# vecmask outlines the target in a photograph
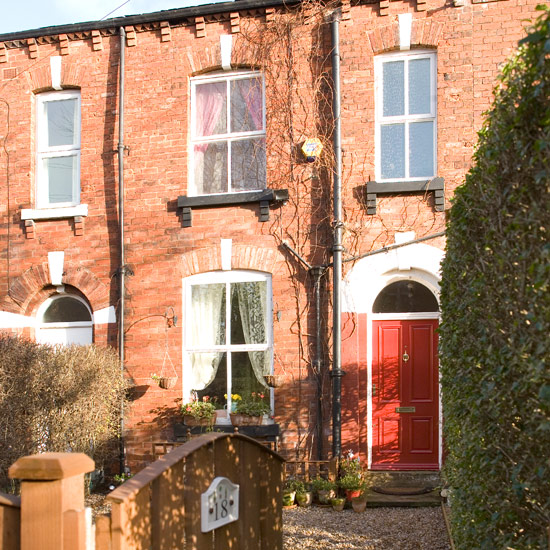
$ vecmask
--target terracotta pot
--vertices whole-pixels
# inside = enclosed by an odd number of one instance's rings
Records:
[[[188,426],[211,426],[213,422],[214,418],[195,418],[194,416],[190,415],[184,415],[184,423]]]
[[[232,425],[237,426],[242,426],[261,425],[263,416],[253,416],[237,413],[230,413]]]
[[[359,489],[355,490],[347,490],[345,491],[346,495],[346,500],[349,502],[351,502],[353,498],[359,497],[361,493],[361,490]]]
[[[364,496],[360,496],[352,499],[352,507],[355,512],[361,512],[365,511],[367,502],[366,498]]]

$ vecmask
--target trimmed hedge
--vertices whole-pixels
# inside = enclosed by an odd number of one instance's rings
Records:
[[[505,67],[495,93],[495,101],[481,132],[473,166],[463,186],[457,190],[450,213],[447,235],[447,251],[442,271],[441,367],[445,441],[448,451],[444,471],[453,490],[452,527],[457,548],[464,550],[482,549],[537,550],[550,547],[550,143],[550,11],[548,7],[539,7],[543,12],[526,38],[521,41],[517,55]]]
[[[121,402],[125,400],[126,384],[121,372],[119,359],[113,350],[90,346],[50,347],[6,334],[0,334],[0,486],[8,487],[7,472],[10,465],[21,456],[47,451],[64,452],[84,452],[94,459],[98,468],[118,456],[118,443]]]

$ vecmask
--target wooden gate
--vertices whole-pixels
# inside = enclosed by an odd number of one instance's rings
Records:
[[[96,518],[95,550],[219,550],[232,548],[242,550],[282,550],[282,474],[283,458],[258,442],[239,434],[210,433],[187,442],[148,466],[107,496],[112,505],[111,515]],[[2,544],[2,522],[0,522],[0,550],[83,550],[87,549],[84,523],[83,496],[83,476],[86,466],[66,469],[66,477],[59,468],[37,474],[20,465],[22,461],[33,459],[38,466],[42,455],[20,459],[10,470],[10,476],[26,480],[22,483],[21,516],[21,544],[11,546]],[[224,477],[239,487],[238,519],[209,532],[201,532],[201,495],[207,491],[215,478]],[[51,488],[49,497],[38,494],[48,490],[45,481],[56,482]],[[36,536],[32,537],[28,533],[31,527]],[[56,498],[65,504],[55,505]],[[67,502],[72,502],[72,508],[67,508]],[[55,519],[59,509],[60,521]],[[84,455],[56,455],[72,457]],[[0,499],[0,520],[2,504]]]

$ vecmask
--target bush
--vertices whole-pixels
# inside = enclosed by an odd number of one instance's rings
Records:
[[[549,547],[550,493],[548,488],[550,436],[550,276],[550,90],[550,11],[545,7],[528,38],[523,40],[517,55],[504,69],[492,109],[481,132],[473,166],[463,186],[457,190],[451,211],[447,234],[447,251],[442,270],[441,380],[445,420],[444,431],[448,453],[444,470],[453,489],[452,526],[458,549],[498,549],[531,550]]]
[[[39,452],[84,452],[94,459],[98,468],[117,456],[121,403],[125,399],[126,383],[121,374],[119,359],[113,350],[88,346],[54,347],[46,346],[5,334],[0,334],[0,486],[7,484],[7,468],[20,457]]]

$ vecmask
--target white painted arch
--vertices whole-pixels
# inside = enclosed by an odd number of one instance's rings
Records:
[[[422,284],[432,291],[439,303],[440,285],[440,265],[445,253],[440,249],[420,242],[364,258],[358,261],[343,282],[342,313],[351,312],[372,314],[372,306],[377,296],[387,285],[400,280],[413,280]]]

